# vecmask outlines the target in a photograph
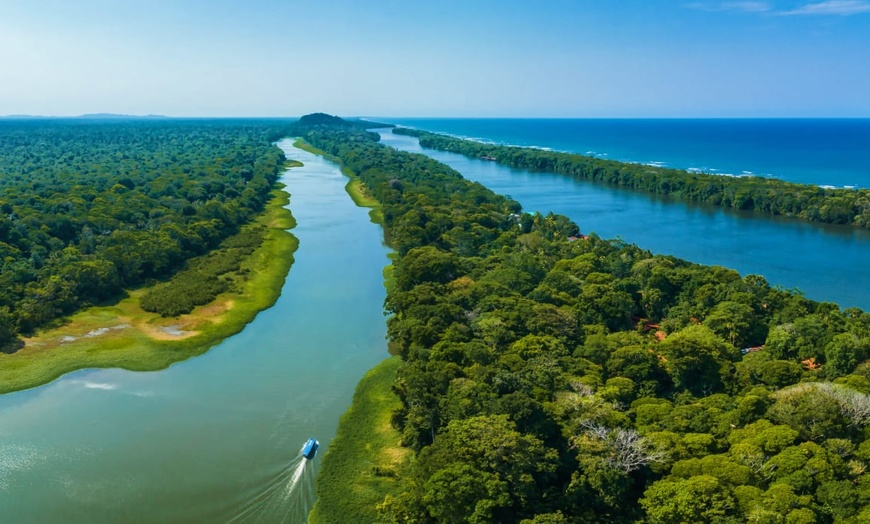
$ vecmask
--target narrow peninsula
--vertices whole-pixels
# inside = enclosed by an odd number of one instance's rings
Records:
[[[338,159],[380,203],[387,237],[395,251],[394,282],[386,301],[389,344],[400,360],[387,360],[364,379],[325,459],[312,522],[513,522],[517,523],[618,522],[844,522],[870,519],[870,485],[864,472],[870,464],[870,360],[870,313],[817,302],[768,284],[763,277],[651,253],[627,242],[580,234],[578,225],[561,215],[524,214],[519,203],[466,180],[458,172],[423,155],[400,152],[379,144],[377,134],[354,128],[326,125],[302,131],[309,144]],[[392,410],[388,429],[384,411]]]
[[[642,192],[671,197],[686,201],[734,209],[756,211],[763,214],[793,217],[814,222],[855,226],[870,229],[870,189],[829,188],[756,176],[729,176],[692,172],[649,165],[608,160],[579,154],[529,148],[492,144],[409,128],[395,128],[392,133],[417,137],[421,146],[495,162],[514,168],[561,174],[581,180],[601,183]]]

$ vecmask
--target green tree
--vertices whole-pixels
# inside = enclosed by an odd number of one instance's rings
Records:
[[[431,471],[430,480],[439,471],[457,464],[466,466],[478,471],[491,474],[483,485],[492,487],[501,481],[510,487],[510,502],[502,505],[533,514],[540,503],[539,497],[543,494],[538,483],[543,482],[556,471],[556,452],[546,448],[538,438],[520,433],[506,415],[485,415],[451,421],[444,432],[438,435],[433,444],[422,452],[419,460],[423,471]],[[451,480],[457,472],[455,468],[446,478]],[[484,493],[468,488],[470,493]],[[472,484],[477,490],[481,484]]]
[[[731,493],[714,477],[707,474],[686,479],[674,480],[661,480],[654,483],[646,490],[639,503],[645,511],[649,522],[666,524],[677,523],[703,523],[738,522],[736,501]]]
[[[834,378],[851,373],[859,363],[868,357],[868,341],[860,339],[856,334],[846,332],[837,334],[833,338],[824,348],[825,362],[825,373],[827,377]]]
[[[0,346],[6,345],[10,341],[14,339],[17,331],[14,324],[14,318],[7,306],[0,306]]]
[[[816,492],[816,496],[821,506],[823,511],[833,517],[835,521],[840,521],[854,515],[861,507],[861,503],[858,492],[855,486],[852,482],[845,480],[832,480],[821,484]]]
[[[704,320],[704,325],[736,347],[744,347],[750,344],[761,343],[764,339],[764,335],[758,325],[755,313],[751,306],[741,303],[729,301],[717,303]]]
[[[832,395],[822,394],[816,387],[799,385],[779,391],[775,395],[775,401],[768,411],[768,418],[775,422],[787,425],[798,432],[801,438],[816,441],[843,436],[846,432],[847,423],[843,416],[840,403]]]
[[[723,376],[734,355],[733,347],[720,339],[706,326],[692,326],[671,335],[658,346],[666,361],[666,367],[676,388],[685,389],[696,395],[707,395],[721,390],[723,386]]]
[[[454,464],[438,471],[427,481],[424,489],[423,502],[430,515],[438,522],[449,523],[463,522],[474,523],[486,523],[493,522],[496,514],[503,513],[511,504],[509,486],[495,474],[478,470],[468,465]]]

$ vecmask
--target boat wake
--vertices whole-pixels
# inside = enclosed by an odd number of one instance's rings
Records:
[[[288,466],[266,484],[230,522],[237,523],[260,522],[305,523],[309,512],[315,500],[314,484],[315,472],[315,463],[302,457],[301,449],[299,454],[294,458]]]

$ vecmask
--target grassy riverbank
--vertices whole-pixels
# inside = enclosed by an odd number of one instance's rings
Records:
[[[407,465],[411,454],[410,450],[399,445],[400,435],[392,426],[390,421],[393,411],[402,405],[391,389],[397,369],[401,364],[399,357],[392,357],[385,360],[367,373],[357,386],[352,405],[342,416],[335,439],[330,444],[317,479],[317,501],[307,520],[312,524],[330,524],[346,522],[377,522],[377,505],[383,501],[386,494],[394,494],[398,487],[398,478]]]
[[[411,450],[400,446],[400,434],[391,425],[392,412],[401,407],[400,401],[391,389],[401,360],[396,356],[385,360],[368,372],[357,386],[352,403],[340,420],[336,435],[323,460],[323,465],[317,479],[317,501],[309,516],[309,523],[372,522],[377,521],[377,505],[383,502],[385,495],[394,493],[397,489],[399,476],[410,460]],[[341,171],[349,180],[345,188],[356,206],[370,208],[369,216],[372,222],[384,226],[384,219],[380,202],[373,197],[355,173],[343,165],[340,160],[300,139],[295,142],[294,146],[325,158],[341,166]],[[383,271],[384,285],[388,292],[394,287],[393,264],[388,264]],[[390,259],[395,259],[395,253],[390,253]]]
[[[295,226],[295,221],[285,205],[289,203],[289,194],[281,190],[273,190],[270,203],[254,224],[245,227],[267,226],[263,244],[242,261],[239,270],[225,278],[233,279],[232,291],[221,294],[211,303],[195,308],[191,313],[167,318],[142,310],[138,301],[148,288],[129,291],[124,299],[109,305],[89,308],[62,320],[56,326],[39,331],[35,336],[25,339],[23,348],[11,354],[0,353],[0,394],[39,386],[77,369],[115,367],[138,371],[158,370],[204,352],[218,342],[242,330],[260,311],[273,305],[279,296],[298,244],[297,238],[285,230]]]

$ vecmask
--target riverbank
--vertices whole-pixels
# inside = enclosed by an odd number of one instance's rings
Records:
[[[367,373],[357,386],[351,407],[342,415],[335,438],[330,444],[317,479],[317,501],[308,518],[310,524],[345,522],[376,522],[378,518],[377,506],[384,501],[385,495],[395,495],[400,487],[398,479],[409,463],[412,450],[400,446],[400,434],[391,424],[391,418],[394,410],[401,408],[401,402],[391,389],[401,361],[397,356],[383,361]]]
[[[0,394],[31,388],[50,382],[65,374],[79,369],[116,367],[134,371],[153,371],[163,369],[174,363],[201,354],[220,341],[242,330],[258,313],[274,304],[280,294],[283,282],[293,262],[293,254],[299,245],[297,239],[286,230],[295,227],[295,220],[287,206],[290,195],[281,189],[274,189],[265,211],[250,225],[242,228],[266,226],[264,241],[253,253],[245,258],[233,278],[235,284],[232,291],[220,294],[214,301],[194,309],[191,313],[168,318],[144,311],[138,301],[150,288],[142,288],[129,291],[126,297],[113,304],[88,308],[65,319],[58,326],[38,331],[35,336],[24,339],[24,347],[12,354],[0,354]]]
[[[383,361],[368,372],[357,385],[351,405],[341,417],[334,440],[330,443],[316,481],[317,500],[308,517],[308,523],[326,523],[360,521],[374,523],[377,519],[377,506],[384,501],[385,494],[396,494],[400,474],[410,461],[411,451],[400,445],[401,436],[391,423],[393,412],[401,407],[401,402],[392,389],[401,360],[396,355]],[[342,163],[340,159],[313,146],[299,138],[293,145],[308,152],[319,155],[338,165],[341,171],[349,179],[344,189],[358,207],[370,208],[369,217],[374,224],[385,226],[381,203],[374,198],[356,174]],[[388,294],[395,287],[392,262],[383,268],[384,286]],[[391,252],[388,256],[393,261],[397,253]]]

